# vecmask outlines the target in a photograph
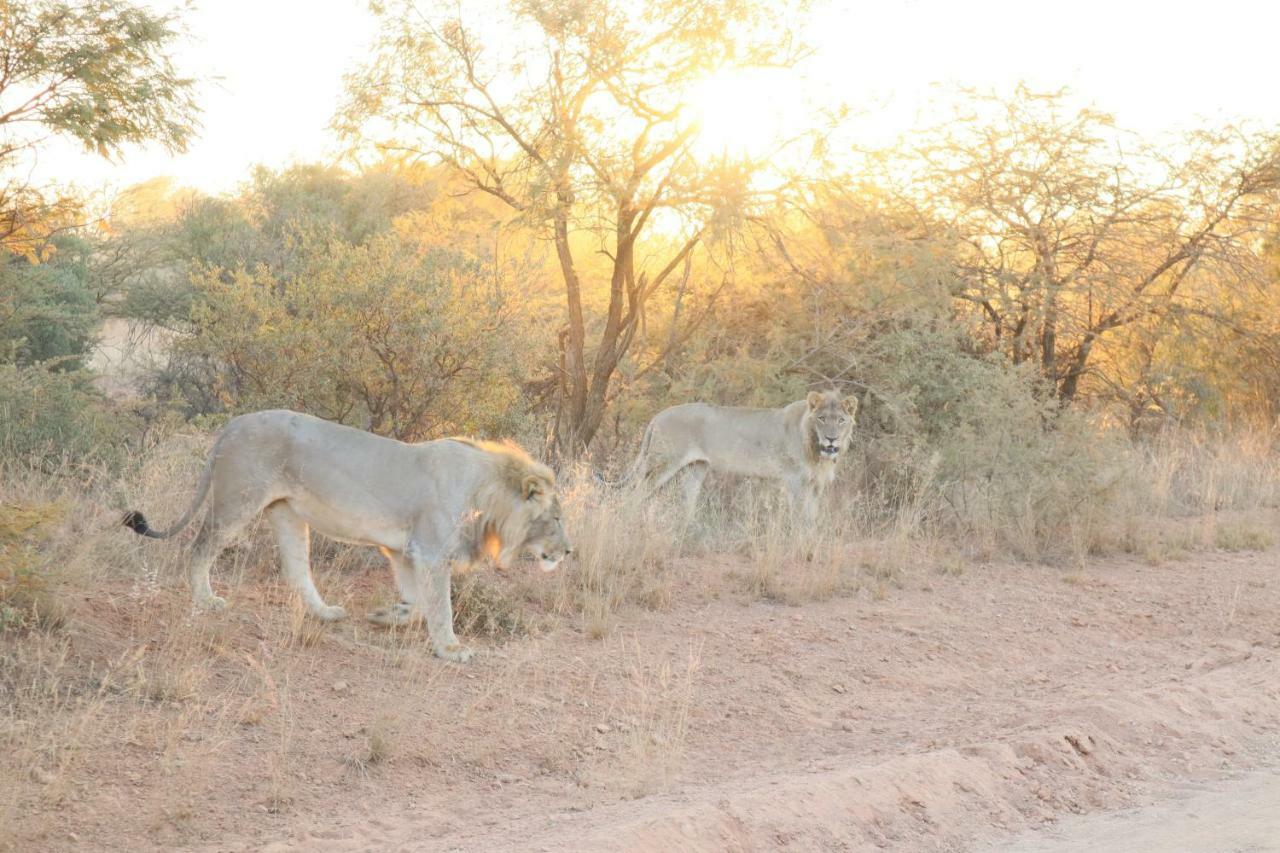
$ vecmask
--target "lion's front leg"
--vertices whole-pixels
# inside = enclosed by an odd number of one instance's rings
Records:
[[[821,500],[821,492],[815,486],[810,486],[804,490],[801,506],[801,515],[806,529],[812,529],[817,525]]]
[[[407,553],[411,563],[416,583],[421,593],[418,603],[424,613],[435,654],[443,659],[464,664],[473,656],[472,650],[462,645],[454,633],[450,589],[451,563],[446,559],[425,559],[411,546]]]
[[[818,500],[814,487],[806,479],[799,477],[790,477],[785,482],[785,492],[792,518],[801,522],[806,529],[812,527],[817,521]]]
[[[397,627],[408,626],[416,619],[422,618],[422,611],[416,604],[422,597],[417,577],[408,559],[400,552],[383,547],[379,550],[388,560],[392,569],[400,600],[394,604],[369,612],[366,617],[370,622],[385,627]]]

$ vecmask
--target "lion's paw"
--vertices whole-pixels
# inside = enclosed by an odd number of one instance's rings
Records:
[[[324,621],[337,621],[347,617],[347,612],[343,607],[334,605],[324,607],[316,613],[317,617]]]
[[[436,655],[444,660],[456,663],[465,663],[471,660],[474,654],[473,650],[457,643],[435,648]]]
[[[393,605],[376,609],[368,613],[365,617],[372,623],[386,627],[394,627],[408,625],[415,619],[415,614],[411,606],[405,603],[398,603]]]

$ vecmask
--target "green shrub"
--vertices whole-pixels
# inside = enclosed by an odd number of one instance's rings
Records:
[[[193,313],[193,333],[176,347],[182,373],[211,374],[211,381],[179,383],[190,388],[216,388],[227,408],[236,412],[284,406],[410,441],[452,433],[509,434],[516,418],[520,389],[522,323],[515,296],[480,261],[443,248],[425,248],[399,235],[382,235],[359,247],[318,232],[296,237],[293,276],[282,276],[266,266],[236,271],[208,270],[194,279],[199,298]]]
[[[868,388],[863,416],[862,465],[849,466],[860,491],[872,498],[872,508],[892,517],[908,505],[922,520],[1014,551],[1019,557],[1037,558],[1065,549],[1092,548],[1107,504],[1121,479],[1125,459],[1117,436],[1102,432],[1078,412],[1064,411],[1028,365],[1012,365],[999,356],[973,352],[959,328],[940,322],[904,326],[869,338],[859,348],[860,377]]]
[[[0,462],[22,464],[48,469],[69,461],[76,463],[112,462],[117,459],[133,425],[131,414],[112,409],[104,398],[91,387],[85,374],[50,371],[39,365],[23,366],[0,364]]]
[[[55,240],[58,250],[48,262],[30,263],[26,259],[0,257],[0,361],[27,364],[56,361],[61,369],[77,369],[93,342],[92,332],[98,320],[98,313],[94,298],[87,286],[87,249],[83,241],[64,236]]]
[[[47,528],[61,513],[55,505],[22,505],[0,504],[0,634],[27,629],[56,629],[67,619],[66,605],[56,594],[47,562],[40,558],[39,546],[47,534]]]

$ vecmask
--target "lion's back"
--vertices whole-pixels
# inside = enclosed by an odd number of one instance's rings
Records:
[[[409,444],[288,410],[267,410],[236,417],[226,426],[215,450],[214,497],[232,515],[239,513],[236,503],[287,500],[304,519],[328,536],[354,542],[384,542],[394,539],[393,530],[407,531],[411,525],[428,522],[444,530],[477,506],[478,501],[504,519],[517,513],[523,503],[520,493],[523,482],[532,476],[545,482],[547,491],[554,489],[554,473],[515,446],[463,439],[445,439]]]
[[[680,456],[690,460],[702,459],[721,471],[750,475],[777,476],[803,462],[791,450],[799,444],[798,437],[793,441],[789,408],[768,409],[716,406],[702,401],[669,407],[651,419],[652,450],[665,456]]]
[[[345,514],[377,525],[391,518],[403,521],[413,506],[427,504],[449,506],[457,502],[456,492],[472,486],[477,472],[469,450],[453,443],[409,444],[297,412],[279,409],[260,411],[236,417],[228,423],[215,448],[215,495],[226,495],[263,493],[298,502],[314,509],[327,506],[334,517]]]

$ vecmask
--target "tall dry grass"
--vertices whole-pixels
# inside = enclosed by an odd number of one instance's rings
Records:
[[[668,502],[649,502],[636,490],[613,491],[593,481],[585,472],[577,471],[562,479],[561,488],[567,531],[574,548],[573,566],[560,574],[549,605],[556,613],[577,615],[587,635],[598,639],[609,633],[618,609],[630,603],[660,610],[671,603],[673,561],[680,555],[687,537]]]
[[[1270,543],[1269,515],[1280,503],[1280,471],[1273,434],[1253,432],[1214,437],[1171,431],[1139,445],[1100,439],[1058,447],[1040,460],[974,476],[940,473],[936,453],[879,479],[867,477],[854,458],[831,492],[817,526],[805,530],[793,523],[776,488],[768,484],[711,480],[695,517],[686,517],[676,494],[647,495],[603,486],[580,470],[562,477],[561,492],[576,556],[551,584],[505,581],[481,572],[457,579],[458,627],[465,633],[500,639],[537,630],[540,614],[577,619],[589,637],[605,636],[625,607],[667,608],[675,595],[680,561],[711,557],[728,560],[748,593],[794,603],[828,597],[870,578],[882,580],[949,550],[975,562],[1005,557],[1034,561],[1077,560],[1108,552],[1171,553],[1205,547],[1264,547]],[[184,595],[186,553],[180,543],[157,543],[123,533],[118,522],[124,508],[141,508],[160,523],[180,513],[189,500],[212,436],[173,435],[122,474],[69,465],[53,476],[13,466],[0,470],[0,545],[5,551],[0,627],[53,631],[68,618],[67,602],[104,580],[128,581],[128,611],[153,613],[157,597]],[[219,560],[214,584],[232,597],[246,584],[271,584],[273,597],[292,600],[279,578],[265,525],[257,524]],[[353,575],[381,570],[381,560],[368,550],[334,545],[316,537],[312,561],[325,597],[341,603]],[[305,645],[316,637],[315,625],[294,608],[289,643]],[[384,583],[378,600],[394,599],[394,586]]]
[[[938,451],[907,455],[890,474],[869,478],[851,470],[838,486],[866,509],[858,521],[863,533],[898,555],[891,563],[908,564],[940,547],[971,562],[1011,559],[1035,563],[1078,563],[1090,557],[1112,553],[1138,553],[1156,561],[1200,548],[1269,547],[1276,509],[1280,506],[1280,461],[1277,457],[1277,434],[1264,431],[1212,436],[1174,429],[1138,444],[1113,433],[1075,427],[1041,436],[1037,441],[1010,442],[975,453],[972,465],[954,458],[963,448],[944,448],[953,458],[940,466]]]
[[[1275,542],[1276,509],[1280,506],[1280,461],[1277,457],[1277,435],[1268,431],[1250,431],[1212,436],[1170,430],[1134,449],[1129,455],[1111,519],[1094,551],[1119,550],[1143,555],[1154,562],[1208,547],[1229,550],[1264,550]]]

